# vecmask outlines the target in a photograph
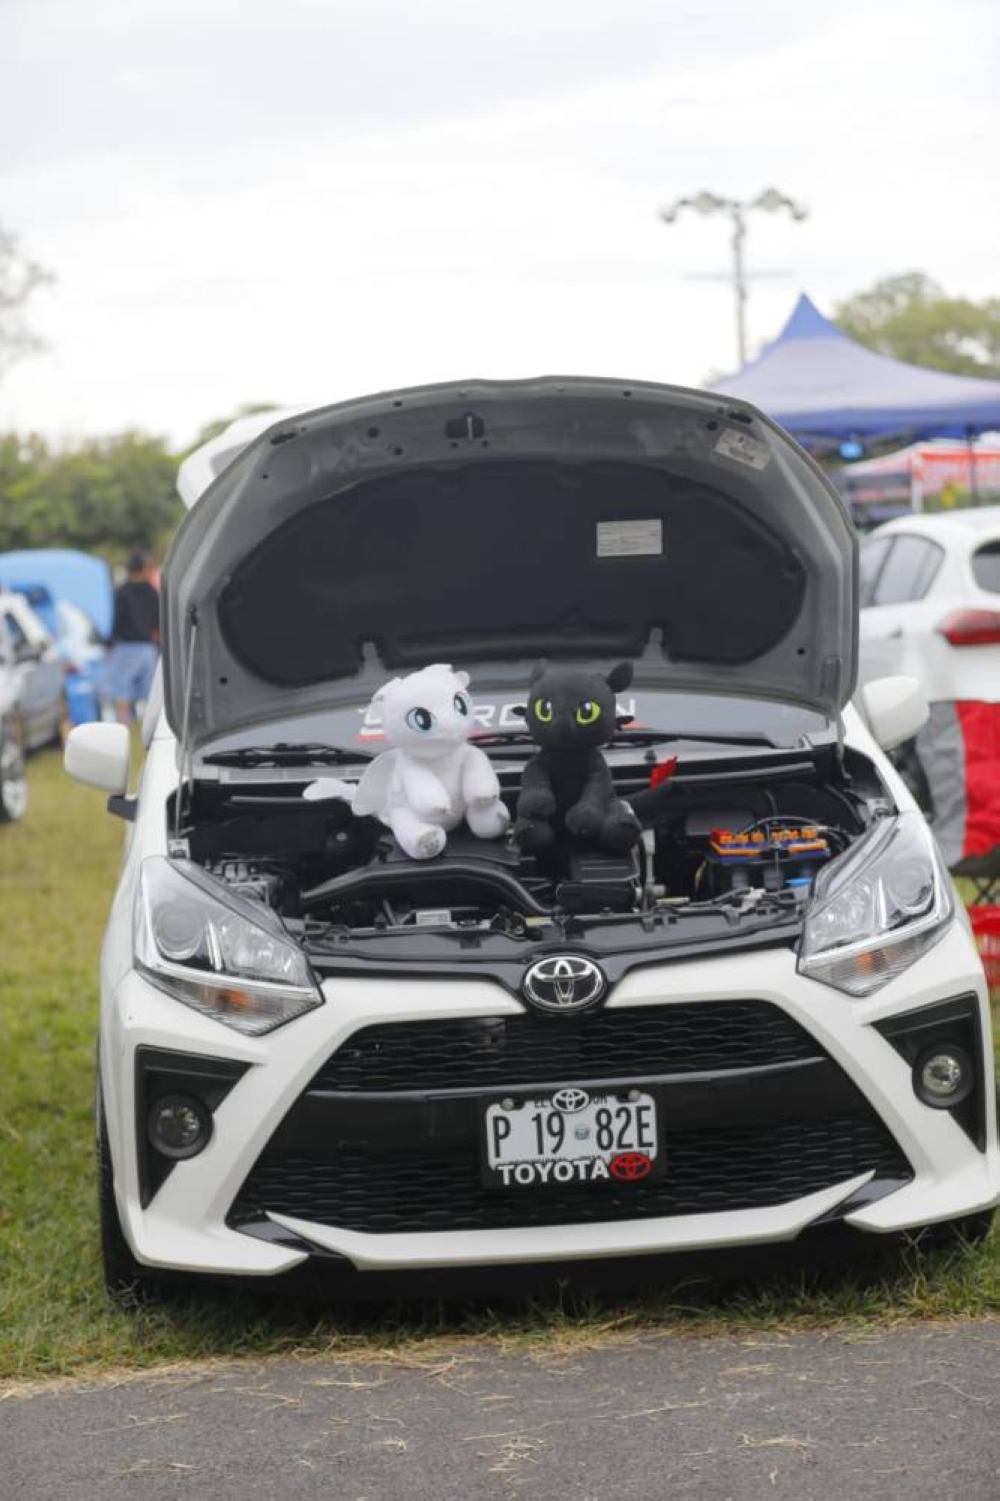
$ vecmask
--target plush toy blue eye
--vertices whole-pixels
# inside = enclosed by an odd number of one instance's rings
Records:
[[[468,696],[463,693],[456,693],[454,697],[454,707],[457,712],[464,717],[468,716],[470,712],[471,706]]]
[[[406,723],[412,730],[424,733],[430,732],[435,726],[437,721],[435,715],[425,707],[415,707],[406,714]]]

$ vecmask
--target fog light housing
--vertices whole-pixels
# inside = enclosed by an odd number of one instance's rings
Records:
[[[212,1134],[212,1119],[210,1111],[200,1099],[192,1095],[170,1094],[158,1098],[147,1113],[147,1131],[150,1142],[156,1151],[169,1158],[184,1159],[195,1156],[207,1146]]]
[[[971,1060],[961,1047],[948,1043],[940,1043],[925,1049],[916,1060],[913,1071],[914,1089],[919,1099],[931,1108],[951,1109],[969,1096],[974,1084],[975,1076]]]

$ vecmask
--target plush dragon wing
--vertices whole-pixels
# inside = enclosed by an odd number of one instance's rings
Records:
[[[392,779],[399,753],[394,749],[380,753],[365,769],[353,800],[352,809],[357,816],[372,815],[379,816],[388,801]]]

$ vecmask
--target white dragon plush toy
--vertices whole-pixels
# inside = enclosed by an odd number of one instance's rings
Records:
[[[390,748],[378,755],[367,767],[350,801],[355,815],[374,815],[390,828],[403,851],[413,859],[430,859],[443,851],[448,832],[465,820],[474,835],[485,840],[501,836],[507,828],[510,816],[500,797],[500,784],[485,752],[467,742],[473,726],[472,703],[466,690],[470,677],[443,664],[436,664],[382,686],[371,702],[381,712],[385,742]],[[305,790],[306,798],[347,797],[348,788],[334,779],[320,779]]]

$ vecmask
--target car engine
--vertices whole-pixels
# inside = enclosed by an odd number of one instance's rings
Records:
[[[742,919],[795,922],[808,899],[817,872],[865,830],[885,799],[880,786],[847,777],[841,786],[805,778],[735,776],[731,790],[712,778],[680,778],[639,843],[623,856],[569,846],[546,858],[523,854],[510,837],[482,841],[463,828],[451,833],[444,854],[423,862],[408,858],[377,819],[355,817],[346,802],[309,802],[270,787],[201,788],[180,850],[233,890],[267,904],[307,943],[318,939],[363,940],[437,934],[467,942],[494,934],[516,939],[536,937],[555,926],[577,932],[620,924],[673,925],[686,914],[717,917],[722,932]]]

